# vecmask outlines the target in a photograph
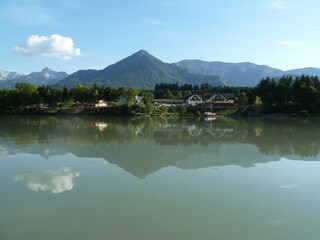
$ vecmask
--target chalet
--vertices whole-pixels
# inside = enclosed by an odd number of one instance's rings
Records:
[[[189,106],[195,106],[199,104],[203,103],[203,101],[202,97],[196,94],[190,94],[192,95],[188,95],[184,97],[184,103],[185,103]]]
[[[224,93],[217,92],[213,93],[210,93],[204,94],[204,102],[203,107],[208,108],[234,108],[236,105],[236,98],[235,94],[231,93]]]

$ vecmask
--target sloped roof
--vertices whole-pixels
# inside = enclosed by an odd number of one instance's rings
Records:
[[[199,96],[202,100],[203,98],[204,97],[199,94],[190,94],[183,97],[184,102],[185,101],[189,99],[190,97],[195,96]]]
[[[206,100],[210,99],[213,95],[217,94],[221,94],[222,95],[227,99],[235,99],[235,97],[236,97],[234,93],[226,93],[218,92],[214,92],[212,93],[205,93],[204,95],[204,99]]]

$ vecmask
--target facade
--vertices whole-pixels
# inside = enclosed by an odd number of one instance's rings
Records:
[[[236,107],[236,98],[235,94],[231,93],[223,93],[217,92],[215,93],[209,93],[204,95],[204,104],[201,105],[205,108],[232,108]]]
[[[184,97],[184,102],[189,106],[195,106],[199,104],[202,104],[203,102],[203,101],[202,97],[197,94],[191,94],[193,95],[188,95]]]
[[[95,104],[96,109],[98,107],[107,107],[108,106],[107,102],[103,100],[99,100],[98,103]]]
[[[234,104],[235,102],[235,95],[232,93],[211,93],[209,94],[205,94],[205,102],[207,102],[219,104]]]
[[[123,95],[120,95],[118,100],[118,104],[121,105],[127,104],[128,103],[128,99]]]
[[[121,105],[128,104],[128,100],[126,96],[124,95],[120,95],[119,99],[118,100],[118,104]],[[137,94],[134,98],[133,102],[131,103],[134,104],[139,104],[143,102],[143,98],[141,96],[137,96]]]
[[[157,106],[158,105],[174,106],[179,106],[183,105],[183,100],[175,99],[154,99],[152,102],[153,104]]]
[[[199,94],[194,94],[188,95],[183,98],[183,100],[175,99],[155,99],[151,102],[156,106],[162,105],[171,106],[181,106],[183,105],[191,107],[195,107],[196,106],[204,109],[221,108],[232,108],[236,107],[236,102],[237,100],[235,94],[231,93],[223,93],[218,92],[214,93],[207,93],[202,96]]]

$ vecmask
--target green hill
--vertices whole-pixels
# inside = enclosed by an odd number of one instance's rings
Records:
[[[78,71],[61,80],[58,84],[60,87],[64,85],[72,87],[79,83],[92,86],[94,84],[107,86],[108,85],[115,88],[120,87],[131,87],[133,86],[142,89],[153,89],[157,83],[172,83],[185,84],[183,83],[196,84],[209,83],[212,85],[224,85],[219,76],[208,76],[193,74],[186,70],[174,64],[165,63],[151,55],[147,51],[142,50],[114,64],[109,66],[102,70],[84,70]]]

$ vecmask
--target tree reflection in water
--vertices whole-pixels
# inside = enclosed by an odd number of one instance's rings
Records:
[[[213,166],[236,165],[247,167],[253,166],[257,163],[280,160],[282,156],[293,159],[316,160],[320,149],[320,124],[317,118],[303,119],[279,118],[261,119],[237,119],[219,118],[215,121],[207,122],[200,118],[115,118],[99,116],[0,116],[0,154],[13,155],[19,153],[27,153],[40,154],[47,158],[54,155],[62,155],[70,152],[80,157],[103,158],[142,178],[151,173],[166,166],[177,166],[184,169],[196,168]]]

